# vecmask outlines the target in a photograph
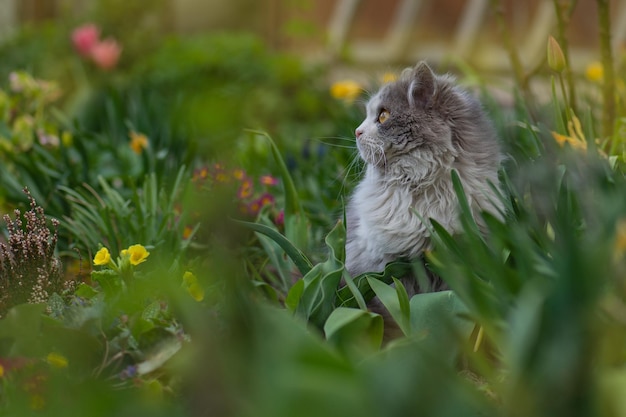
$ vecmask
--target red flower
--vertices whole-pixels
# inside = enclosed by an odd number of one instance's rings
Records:
[[[110,70],[116,66],[122,51],[121,46],[113,38],[109,38],[92,46],[90,53],[91,58],[97,66],[104,70]]]
[[[94,23],[89,23],[76,28],[72,33],[71,38],[74,46],[78,53],[84,56],[90,56],[93,48],[99,42],[100,30]]]

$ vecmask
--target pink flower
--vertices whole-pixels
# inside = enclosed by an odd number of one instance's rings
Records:
[[[251,179],[247,178],[245,178],[242,182],[237,194],[239,199],[246,199],[252,196],[253,192],[253,184]]]
[[[285,216],[284,210],[280,210],[276,216],[275,217],[274,221],[277,226],[283,226],[284,224],[284,214]]]
[[[86,56],[90,56],[93,48],[97,45],[99,41],[100,31],[98,27],[94,24],[88,23],[77,28],[73,31],[71,37],[73,44],[75,48],[81,55]]]
[[[269,175],[263,175],[265,176],[261,176],[260,179],[261,184],[270,186],[274,186],[278,184],[278,179]]]
[[[118,43],[113,38],[107,38],[107,39],[92,46],[90,56],[97,66],[104,70],[109,70],[115,67],[119,59],[122,49]]]

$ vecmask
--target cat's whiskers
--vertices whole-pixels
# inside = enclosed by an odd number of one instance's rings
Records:
[[[347,166],[343,173],[341,181],[341,188],[337,197],[337,199],[341,199],[341,196],[344,195],[346,185],[352,183],[360,178],[361,174],[359,167],[361,159],[357,150],[355,149]],[[352,174],[353,178],[352,180],[349,180],[349,176]]]

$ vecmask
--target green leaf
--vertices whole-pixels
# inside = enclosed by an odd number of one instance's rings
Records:
[[[74,294],[79,297],[87,299],[91,299],[96,296],[98,292],[96,289],[89,285],[85,283],[80,283]]]
[[[474,323],[467,319],[468,310],[465,305],[453,291],[442,291],[440,292],[418,294],[412,297],[410,301],[411,316],[410,321],[412,332],[419,340],[421,344],[445,360],[454,361],[460,350],[460,344],[464,341],[468,340],[474,327]]]
[[[46,353],[40,342],[40,331],[42,320],[42,315],[46,308],[46,304],[21,304],[9,310],[0,322],[0,339],[6,339],[11,340],[9,352],[2,352],[2,356],[40,356]]]
[[[295,312],[299,304],[304,290],[304,286],[305,286],[304,282],[301,278],[293,285],[289,291],[285,300],[285,306],[291,311]]]
[[[105,269],[107,270],[96,271],[92,271],[91,275],[92,279],[98,283],[103,290],[105,294],[110,295],[114,295],[121,292],[123,287],[123,282],[119,274],[112,270]]]
[[[161,311],[161,303],[158,301],[154,301],[146,307],[143,311],[141,315],[141,318],[145,320],[152,320],[158,318],[159,315]]]
[[[256,130],[248,130],[249,133],[261,136],[268,140],[274,158],[283,183],[285,198],[285,209],[284,213],[285,225],[285,234],[290,241],[295,242],[296,247],[302,247],[309,243],[309,225],[301,205],[295,185],[287,167],[276,144],[268,133]]]
[[[393,283],[393,277],[398,276],[404,276],[412,271],[412,264],[407,262],[398,261],[387,264],[384,271],[379,273],[370,272],[361,274],[353,279],[355,285],[365,301],[369,301],[374,295],[368,281],[368,277],[371,277],[388,284]],[[339,305],[343,307],[356,307],[359,305],[351,287],[347,285],[338,290],[337,297],[339,301]]]
[[[398,290],[381,281],[371,277],[367,277],[367,280],[371,288],[382,303],[389,312],[391,316],[401,329],[404,335],[409,335],[411,330],[408,303],[408,297],[403,286],[394,277],[394,282],[399,283],[401,288],[400,293],[403,293],[402,297],[407,299],[400,301]],[[405,304],[403,308],[402,304]]]
[[[249,133],[260,136],[265,137],[268,141],[270,145],[272,153],[277,165],[279,173],[283,181],[285,196],[285,218],[295,214],[301,213],[302,211],[296,188],[292,178],[276,144],[268,133],[257,130],[248,130]]]
[[[339,307],[332,312],[326,321],[323,328],[327,340],[342,350],[347,351],[359,350],[372,351],[378,350],[382,344],[383,332],[383,320],[381,316],[377,314],[359,309],[347,308]]]
[[[296,312],[305,319],[321,327],[333,309],[335,303],[337,287],[338,287],[343,273],[343,265],[337,268],[327,272],[327,265],[323,263],[314,266],[308,274],[303,277],[304,287]]]
[[[308,258],[282,234],[270,227],[262,224],[236,220],[233,221],[255,231],[264,234],[276,242],[292,260],[302,275],[306,274],[311,270],[312,265]]]
[[[465,194],[462,183],[457,170],[453,169],[451,172],[451,176],[454,189],[458,199],[461,211],[461,222],[463,223],[465,231],[476,235],[480,235],[477,224],[476,224],[471,207],[469,205],[466,194]]]
[[[178,352],[182,347],[181,341],[175,337],[168,338],[158,343],[156,347],[146,354],[146,360],[137,364],[137,373],[140,375],[144,375],[154,371],[161,367],[161,366]]]
[[[337,290],[345,271],[344,265],[345,251],[345,228],[340,220],[326,237],[325,242],[329,250],[328,259],[324,262],[316,265],[303,277],[304,289],[296,311],[304,318],[321,327],[336,304]]]

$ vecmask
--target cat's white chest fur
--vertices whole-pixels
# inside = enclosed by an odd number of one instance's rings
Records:
[[[449,180],[442,179],[436,183],[421,189],[414,188],[403,185],[394,185],[386,184],[374,175],[366,175],[355,191],[351,204],[353,212],[349,212],[347,219],[350,233],[346,247],[347,255],[346,269],[353,275],[369,271],[382,271],[386,263],[399,258],[414,258],[430,247],[429,225],[423,223],[433,218],[448,230],[456,230],[456,199]],[[351,220],[357,224],[350,224]]]

